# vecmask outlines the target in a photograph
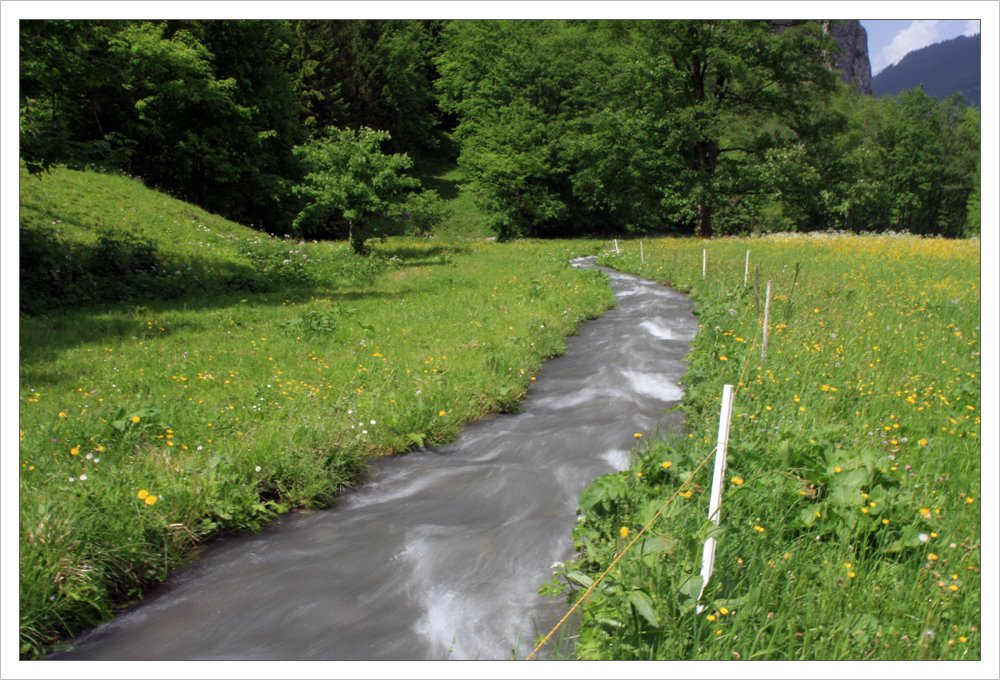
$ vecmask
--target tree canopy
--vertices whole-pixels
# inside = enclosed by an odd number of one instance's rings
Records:
[[[399,202],[388,199],[362,216],[362,196],[384,197],[390,185],[361,185],[406,175],[402,160],[451,154],[464,170],[469,188],[500,238],[617,233],[723,234],[816,229],[895,230],[956,236],[979,232],[979,114],[958,96],[940,101],[917,89],[883,100],[862,95],[841,84],[831,69],[836,47],[816,21],[779,26],[767,21],[188,21],[21,21],[20,157],[36,173],[55,163],[124,172],[184,199],[272,233],[343,237],[346,225],[364,225]],[[396,158],[386,176],[340,172],[357,184],[352,200],[333,201],[334,191],[318,167],[347,161],[333,147],[374,158]],[[404,212],[432,225],[440,203],[427,194]],[[408,179],[390,193],[414,191]]]

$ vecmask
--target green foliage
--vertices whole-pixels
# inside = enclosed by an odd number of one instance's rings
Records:
[[[297,73],[297,89],[306,113],[305,124],[316,135],[328,127],[372,128],[390,132],[392,149],[415,155],[435,149],[437,145],[435,101],[431,79],[432,71],[431,57],[434,50],[433,22],[403,21],[326,21],[305,20],[293,22],[294,37],[292,54],[294,67]]]
[[[443,109],[459,117],[455,134],[462,145],[461,157],[484,210],[492,215],[493,227],[502,239],[526,235],[552,235],[604,228],[634,231],[671,226],[711,233],[712,215],[718,212],[726,225],[746,223],[753,196],[767,187],[753,165],[761,163],[766,149],[781,148],[832,86],[833,78],[820,60],[825,43],[816,26],[803,25],[779,34],[766,22],[500,22],[449,23],[443,34],[444,49],[437,62]],[[763,122],[776,129],[772,135],[759,133]]]
[[[904,231],[958,236],[976,232],[979,137],[979,113],[956,97],[938,103],[919,90],[876,101],[840,86],[826,64],[831,44],[813,21],[776,30],[770,21],[173,21],[28,21],[20,23],[20,151],[26,167],[35,174],[57,164],[124,172],[199,205],[273,234],[290,233],[293,221],[314,236],[343,237],[351,230],[345,219],[316,214],[317,224],[301,223],[309,196],[293,190],[310,171],[293,150],[322,143],[328,128],[386,130],[386,152],[405,152],[415,160],[432,152],[461,157],[470,211],[499,237],[684,232],[739,234],[795,230]],[[389,234],[400,227],[387,217],[367,224]]]
[[[337,222],[345,222],[352,247],[360,255],[366,251],[365,243],[372,218],[390,211],[393,205],[402,199],[405,191],[419,186],[419,181],[402,173],[412,167],[412,161],[404,154],[386,154],[381,151],[381,144],[389,139],[389,133],[363,128],[359,130],[328,128],[323,138],[317,138],[296,150],[307,170],[302,184],[295,187],[296,193],[304,199],[304,206],[291,225],[300,236],[311,236],[328,233]]]
[[[450,217],[452,211],[449,205],[443,200],[435,189],[428,189],[410,195],[404,203],[397,208],[403,218],[410,226],[410,230],[413,235],[419,235],[428,236],[442,223]]]
[[[302,139],[292,81],[284,66],[287,25],[281,22],[239,21],[211,22],[86,21],[68,22],[37,21],[22,25],[21,60],[23,158],[33,172],[61,162],[77,167],[100,167],[142,177],[147,183],[193,201],[209,209],[277,232],[287,218],[287,183],[297,176],[291,150]]]

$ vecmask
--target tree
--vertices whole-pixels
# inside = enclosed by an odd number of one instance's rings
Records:
[[[330,126],[359,128],[368,127],[389,132],[391,149],[415,154],[436,147],[436,106],[432,83],[433,73],[432,54],[434,42],[429,23],[414,21],[376,21],[362,20],[336,21],[304,20],[294,22],[293,68],[297,75],[298,89],[305,112],[305,123],[315,132]]]
[[[646,90],[656,121],[650,143],[682,161],[683,171],[673,192],[681,191],[697,214],[697,234],[702,237],[712,236],[712,215],[728,191],[718,181],[726,175],[720,165],[776,145],[782,129],[789,131],[816,105],[816,99],[833,90],[836,78],[823,59],[832,46],[817,24],[801,24],[778,33],[767,21],[666,21],[641,23],[639,27],[646,57],[643,71],[648,75]],[[755,121],[749,135],[737,139],[731,133],[747,121]],[[739,177],[741,173],[731,172],[728,176]]]
[[[325,135],[295,149],[306,170],[304,181],[294,189],[306,204],[293,221],[292,227],[300,236],[327,229],[338,220],[346,221],[348,238],[356,254],[365,254],[372,219],[386,213],[403,199],[406,191],[419,187],[419,181],[404,174],[413,164],[406,154],[384,154],[380,146],[391,138],[388,133],[367,128],[357,130],[332,128],[326,130]]]
[[[410,223],[412,232],[416,235],[428,235],[450,215],[451,209],[441,198],[436,190],[431,189],[410,195],[403,204],[399,205],[397,211],[402,218]]]

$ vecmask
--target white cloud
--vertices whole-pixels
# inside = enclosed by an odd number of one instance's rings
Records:
[[[879,72],[889,65],[896,64],[908,53],[939,41],[939,28],[942,22],[938,20],[915,20],[907,28],[899,32],[890,43],[875,55],[872,64],[873,73]],[[975,26],[978,33],[978,21]]]
[[[980,34],[980,20],[971,20],[967,22],[967,23],[961,35],[967,36],[971,36],[975,35]]]

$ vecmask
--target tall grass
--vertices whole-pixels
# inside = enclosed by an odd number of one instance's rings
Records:
[[[641,446],[629,471],[601,478],[581,495],[582,520],[573,533],[580,558],[544,590],[569,589],[574,599],[665,505],[665,509],[586,603],[576,653],[581,659],[977,659],[981,656],[980,545],[980,243],[892,236],[783,236],[703,242],[669,239],[644,241],[642,262],[637,241],[602,258],[605,263],[671,284],[691,293],[701,324],[684,381],[685,433]],[[712,530],[706,515],[722,384],[737,386],[720,529]],[[710,529],[719,539],[715,570],[701,601],[707,609],[696,616],[702,544]],[[761,356],[764,283],[774,285],[767,358]],[[750,275],[744,287],[744,261],[750,249]],[[702,248],[707,249],[706,277],[702,279]]]
[[[348,255],[346,244],[297,242],[267,237],[148,190],[127,179],[58,170],[48,177],[22,179],[22,232],[43,233],[49,247],[22,279],[22,295],[32,296],[31,281],[46,282],[20,325],[20,621],[22,656],[40,656],[55,643],[107,618],[115,607],[134,600],[174,568],[190,560],[206,537],[229,531],[258,529],[278,514],[294,508],[327,506],[363,475],[368,458],[446,442],[469,420],[515,408],[541,361],[562,351],[566,334],[613,302],[602,276],[569,268],[570,256],[596,251],[597,243],[442,244],[399,238],[377,244],[371,259]],[[79,268],[80,278],[64,277],[66,256],[96,243],[101,230],[111,225],[126,252],[136,243],[155,253],[167,273],[121,269],[121,295],[78,296],[72,285],[88,278],[99,281],[97,260]],[[62,294],[73,300],[73,306],[56,305]],[[153,283],[178,279],[178,288]]]

